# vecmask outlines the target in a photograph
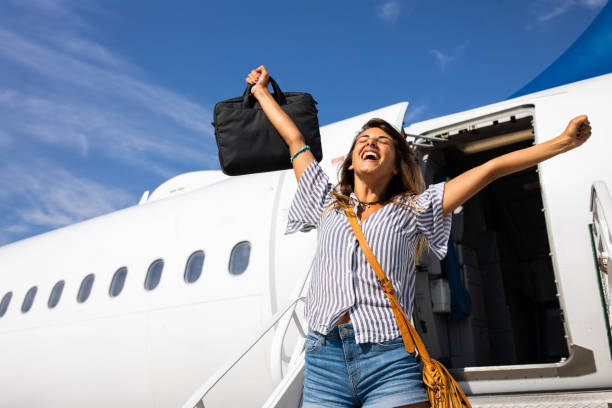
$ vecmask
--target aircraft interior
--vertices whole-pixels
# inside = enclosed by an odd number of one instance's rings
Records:
[[[433,356],[451,368],[559,362],[568,356],[568,347],[552,262],[538,170],[535,166],[494,181],[454,212],[448,254],[441,263],[431,255],[424,257],[418,268],[414,322]],[[531,146],[534,142],[533,112],[520,115],[506,114],[478,126],[467,125],[453,135],[438,132],[417,149],[427,184],[447,180],[500,155]]]

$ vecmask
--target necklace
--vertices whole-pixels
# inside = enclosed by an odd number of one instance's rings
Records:
[[[356,200],[363,211],[367,210],[371,205],[377,204],[382,202],[384,200],[380,200],[369,202],[360,201],[360,200],[356,198]]]

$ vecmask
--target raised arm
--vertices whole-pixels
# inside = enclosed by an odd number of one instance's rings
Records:
[[[264,112],[272,124],[287,144],[291,155],[295,154],[306,145],[305,141],[303,136],[292,120],[280,107],[268,90],[269,78],[269,74],[263,65],[250,72],[245,81],[249,84],[256,84],[251,88],[251,92],[258,101]],[[308,166],[315,158],[309,149],[300,153],[293,161],[293,167],[297,181],[299,182],[302,174]],[[287,160],[291,159],[288,156]]]
[[[555,138],[542,143],[497,157],[481,165],[464,172],[446,183],[442,205],[443,216],[448,214],[461,205],[491,182],[501,177],[535,165],[560,153],[566,152],[583,144],[589,137],[591,133],[590,125],[586,115],[582,115],[571,120],[563,133]]]

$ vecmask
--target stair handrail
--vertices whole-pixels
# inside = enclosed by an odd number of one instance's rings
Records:
[[[302,323],[296,313],[295,307],[298,304],[296,303],[291,313],[287,313],[280,321],[275,333],[275,334],[271,347],[270,359],[271,363],[270,366],[272,378],[272,381],[276,383],[280,382],[284,376],[283,369],[283,362],[282,358],[284,341],[291,321],[295,322],[301,338],[305,340],[307,334],[302,326]],[[294,353],[292,353],[293,358]]]
[[[244,356],[275,326],[280,319],[300,301],[304,302],[306,297],[298,297],[294,299],[281,310],[276,313],[269,321],[267,325],[263,328],[251,343],[235,358],[231,360],[221,368],[205,382],[202,386],[197,389],[182,407],[185,408],[204,408],[203,400],[210,391],[237,363],[241,361]]]
[[[271,344],[270,365],[272,380],[277,383],[281,381],[284,375],[283,372],[282,360],[283,346],[288,329],[291,321],[294,321],[301,337],[305,339],[307,335],[302,326],[302,324],[295,310],[297,303],[295,303],[291,314],[286,314],[282,320],[280,321]],[[304,290],[311,274],[312,268],[314,264],[314,259],[313,259],[307,273],[299,286],[295,290],[293,298],[304,296]],[[296,352],[294,351],[291,356],[292,360],[296,356]]]
[[[590,205],[590,209],[593,214],[593,218],[594,226],[596,230],[596,234],[600,242],[596,242],[596,245],[601,243],[603,249],[597,260],[605,273],[608,273],[607,269],[610,259],[612,244],[612,233],[609,228],[612,227],[612,197],[604,181],[599,180],[592,183]],[[597,218],[595,212],[602,215]]]

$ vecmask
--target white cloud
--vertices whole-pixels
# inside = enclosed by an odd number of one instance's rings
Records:
[[[25,6],[17,0],[8,0],[22,18],[3,21],[0,25],[0,63],[6,66],[12,64],[25,72],[29,81],[25,83],[10,77],[0,78],[0,114],[13,120],[3,121],[3,130],[14,135],[24,134],[33,136],[46,143],[69,149],[83,157],[93,154],[101,154],[134,166],[141,166],[153,172],[167,176],[175,175],[174,164],[181,168],[192,163],[200,167],[218,167],[218,160],[214,144],[211,111],[176,93],[141,79],[146,75],[123,58],[97,42],[83,36],[82,31],[95,32],[78,14],[78,10],[85,10],[89,13],[105,14],[104,10],[89,0],[33,0],[35,7]],[[32,79],[38,83],[36,87],[31,86]],[[0,136],[0,143],[8,138]],[[30,22],[28,27],[22,21]],[[14,21],[22,25],[10,24]]]
[[[6,227],[5,226],[4,230],[9,233],[23,233],[29,231],[29,227],[28,227],[24,225],[10,225]]]
[[[118,188],[104,185],[84,177],[77,176],[56,164],[46,160],[38,159],[25,164],[12,163],[5,167],[0,175],[0,197],[3,203],[0,207],[5,216],[8,212],[14,222],[8,227],[3,228],[7,232],[18,233],[28,231],[31,225],[40,226],[50,228],[56,228],[114,211],[136,203],[136,197]],[[10,205],[10,200],[20,199],[21,205],[16,208]]]
[[[28,0],[26,3],[21,0],[5,0],[5,2],[22,9],[28,17],[36,17],[36,24],[32,24],[32,18],[28,18],[24,20],[31,30],[40,30],[44,31],[49,28],[53,28],[52,32],[57,32],[58,29],[72,29],[76,28],[83,29],[91,29],[88,23],[75,12],[75,10],[84,10],[90,13],[105,14],[104,10],[98,5],[90,0]]]
[[[22,224],[3,225],[0,221],[0,246],[13,242],[23,236],[30,231],[30,227]]]
[[[400,3],[396,0],[391,0],[377,6],[377,14],[379,18],[388,23],[391,24],[396,22],[399,16],[400,10]]]
[[[566,12],[575,5],[575,0],[563,0],[559,1],[556,1],[551,9],[544,10],[543,12],[538,15],[538,20],[542,22],[548,21]]]
[[[442,71],[445,71],[448,66],[453,62],[461,57],[464,53],[468,45],[468,41],[454,48],[452,54],[447,54],[437,49],[433,49],[429,52],[434,55],[439,64]]]
[[[128,116],[121,112],[77,102],[65,103],[41,97],[25,94],[13,89],[0,89],[0,108],[9,109],[21,119],[9,125],[15,131],[31,135],[47,143],[60,145],[71,149],[86,157],[91,149],[132,165],[144,165],[148,167],[158,163],[160,158],[172,162],[180,160],[205,164],[206,156],[203,152],[205,146],[198,140],[191,140],[192,132],[182,138],[178,132],[169,139],[164,132],[158,132],[148,120]],[[169,175],[165,170],[162,175]]]
[[[419,105],[415,106],[409,105],[407,112],[404,118],[405,122],[411,122],[418,118],[419,117],[426,111],[427,107],[426,105]],[[406,123],[407,126],[410,123]]]
[[[125,68],[130,66],[105,49],[85,46],[88,42],[75,39],[75,43],[79,45],[77,54],[68,53],[0,28],[0,54],[12,62],[33,69],[52,83],[67,84],[60,87],[60,92],[48,92],[49,95],[33,94],[32,90],[0,89],[0,108],[10,109],[13,116],[19,119],[3,126],[13,126],[13,131],[29,134],[45,142],[70,148],[84,157],[94,151],[135,166],[139,166],[166,177],[176,175],[171,164],[197,163],[199,168],[218,167],[218,159],[213,146],[211,119],[212,115],[210,111],[172,92],[140,80],[127,73]],[[102,59],[107,65],[100,64]]]
[[[607,0],[536,0],[532,6],[532,11],[535,15],[539,23],[546,23],[568,12],[574,8],[580,6],[595,10],[602,8],[607,2]],[[531,29],[531,26],[526,27]]]
[[[210,124],[211,112],[204,108],[172,92],[136,79],[122,72],[102,67],[88,62],[23,37],[7,30],[0,29],[0,55],[4,55],[7,59],[25,66],[49,77],[53,80],[60,80],[75,88],[81,88],[122,100],[128,100],[154,113],[162,115],[174,121],[190,130],[212,135],[212,128]],[[98,53],[93,52],[90,57],[95,60],[100,57]],[[86,52],[89,48],[80,50]]]
[[[11,144],[12,144],[13,140],[11,136],[9,134],[2,130],[0,130],[0,146],[5,147]]]
[[[85,58],[85,59],[95,63],[99,63],[116,68],[126,68],[130,65],[127,62],[115,55],[108,49],[101,45],[83,38],[79,38],[72,35],[61,34],[52,39],[52,40],[56,46],[75,56]]]
[[[449,56],[436,49],[432,49],[430,52],[435,56],[438,61],[440,65],[442,70],[444,70],[446,66],[447,66],[451,59]]]
[[[0,19],[0,63],[8,74],[0,78],[0,245],[9,242],[136,204],[137,198],[128,193],[136,185],[139,192],[148,188],[141,183],[157,183],[160,177],[169,178],[181,171],[219,166],[211,125],[212,113],[209,109],[171,90],[155,84],[146,73],[97,39],[105,37],[80,16],[80,12],[104,14],[99,6],[87,0],[32,0],[26,4],[18,0],[6,0],[12,18]],[[92,173],[106,165],[113,166],[112,174],[125,174],[120,187],[108,184],[106,175]]]
[[[606,5],[608,1],[609,0],[581,0],[580,3],[585,6],[590,8],[597,9],[602,7]]]

